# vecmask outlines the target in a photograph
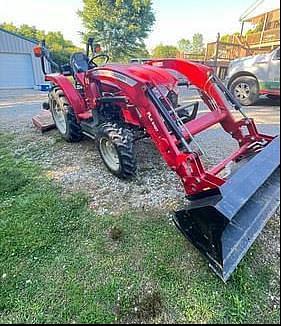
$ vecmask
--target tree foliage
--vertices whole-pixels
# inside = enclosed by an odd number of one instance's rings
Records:
[[[113,60],[119,61],[132,57],[136,57],[144,51],[145,47],[144,41],[150,32],[155,21],[155,17],[152,8],[152,0],[83,0],[83,9],[77,13],[82,19],[86,31],[85,38],[90,37],[88,36],[94,37],[97,42],[100,43]]]
[[[152,56],[155,58],[175,58],[179,52],[184,52],[191,53],[195,55],[202,55],[204,51],[204,42],[203,35],[199,33],[197,33],[193,35],[192,42],[188,39],[182,39],[177,43],[177,47],[175,46],[169,45],[165,45],[161,44],[155,47],[153,51]]]
[[[261,32],[263,31],[264,24],[261,22],[257,24],[254,28],[247,31],[246,34],[247,35],[249,35]]]
[[[30,26],[25,24],[18,27],[11,23],[4,23],[0,25],[0,27],[8,31],[15,33],[32,40],[39,41],[45,39],[47,46],[51,52],[53,58],[57,63],[62,64],[69,62],[70,55],[75,52],[82,50],[78,48],[70,41],[65,40],[61,32],[46,32],[42,30],[38,30],[35,26]]]
[[[238,36],[241,35],[241,32],[236,32],[232,34],[226,34],[221,36],[220,40],[221,42],[232,43],[234,36]],[[246,31],[245,34],[246,36],[249,35],[257,33],[262,32],[264,23],[263,25],[262,21],[261,23],[259,23],[253,28]]]
[[[195,54],[199,54],[203,52],[204,50],[204,39],[202,34],[198,33],[197,33],[195,34],[194,34],[192,42],[192,52]]]
[[[192,50],[192,42],[188,39],[183,39],[185,38],[181,39],[178,43],[178,49],[182,52],[191,52]]]
[[[229,43],[233,43],[235,39],[235,36],[239,36],[241,34],[238,32],[236,32],[232,34],[226,34],[221,36],[220,41],[222,42]]]
[[[61,64],[64,63],[68,63],[71,55],[75,52],[78,52],[83,50],[79,48],[74,45],[71,41],[67,40],[65,40],[62,33],[60,32],[50,32],[45,35],[45,37],[46,43],[52,54],[55,61]]]
[[[226,34],[224,36],[223,34],[220,38],[220,41],[226,43],[230,43],[232,38],[232,35],[230,34]]]
[[[177,47],[169,45],[165,45],[161,44],[154,48],[152,55],[155,58],[176,58],[178,52],[179,52]]]

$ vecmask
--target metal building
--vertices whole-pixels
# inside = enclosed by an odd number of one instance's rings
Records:
[[[16,34],[7,31],[0,28],[0,89],[29,88],[36,88],[41,85],[45,84],[40,62],[33,54],[33,48],[36,42],[28,39]]]

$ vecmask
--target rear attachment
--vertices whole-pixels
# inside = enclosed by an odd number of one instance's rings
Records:
[[[48,131],[52,129],[56,128],[51,112],[49,110],[43,109],[39,114],[35,115],[32,119],[33,124],[36,128],[42,132]]]
[[[207,192],[191,202],[187,208],[176,213],[175,222],[180,231],[209,259],[211,268],[226,282],[271,217],[275,212],[279,205],[280,201],[280,137],[276,138],[258,154],[237,171],[229,180],[214,193]]]

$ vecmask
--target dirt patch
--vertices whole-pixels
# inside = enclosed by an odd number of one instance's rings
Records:
[[[157,320],[162,320],[162,314],[164,309],[163,300],[159,291],[156,286],[151,284],[147,284],[140,290],[139,294],[135,298],[130,304],[128,308],[128,313],[126,314],[120,310],[121,300],[117,305],[115,311],[116,315],[116,319],[119,323],[126,324],[151,324],[158,323]],[[123,317],[121,318],[121,314]]]
[[[138,299],[135,304],[134,310],[134,314],[138,320],[142,321],[146,321],[148,322],[152,319],[156,318],[161,312],[162,308],[162,300],[161,296],[159,292],[155,290],[147,290],[147,292],[138,298]]]
[[[122,229],[121,228],[117,226],[113,226],[109,231],[109,237],[114,241],[116,241],[121,240],[124,234]]]

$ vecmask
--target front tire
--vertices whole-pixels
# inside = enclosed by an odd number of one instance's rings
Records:
[[[128,129],[122,128],[115,124],[109,123],[105,123],[99,127],[99,130],[97,136],[97,146],[102,159],[109,170],[113,174],[121,179],[130,179],[136,176],[136,162],[134,148],[133,137],[131,133]]]
[[[66,141],[71,142],[77,142],[81,140],[83,135],[82,134],[81,128],[76,119],[74,112],[69,103],[62,90],[58,88],[54,88],[51,92],[49,96],[50,101],[50,109],[57,128],[60,133]]]
[[[259,85],[257,79],[253,77],[249,76],[243,76],[237,78],[231,83],[230,87],[230,91],[243,106],[249,106],[253,105],[258,101],[259,97]]]

